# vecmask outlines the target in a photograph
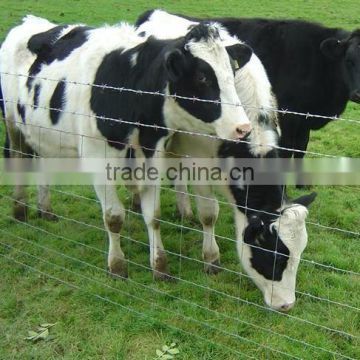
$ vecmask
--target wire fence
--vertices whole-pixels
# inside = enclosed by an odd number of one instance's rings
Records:
[[[152,268],[139,259],[137,252],[149,253],[150,246],[145,237],[129,228],[119,235],[127,244],[127,266],[133,270],[125,288],[110,284],[106,278],[107,271],[95,261],[87,261],[76,255],[80,247],[88,250],[97,259],[104,260],[108,251],[80,240],[77,236],[69,236],[60,231],[49,230],[45,223],[23,222],[12,217],[3,209],[0,222],[8,225],[0,230],[5,237],[0,243],[0,255],[6,262],[26,268],[31,272],[39,273],[55,281],[128,312],[138,317],[157,322],[175,332],[179,332],[230,352],[241,358],[257,359],[259,352],[277,357],[301,359],[303,348],[320,358],[336,358],[355,359],[356,357],[336,346],[326,347],[314,339],[301,337],[300,333],[294,330],[293,325],[327,336],[340,338],[343,343],[356,345],[360,338],[357,325],[344,331],[345,321],[352,318],[358,319],[360,310],[358,300],[360,270],[352,265],[341,266],[325,261],[315,261],[310,253],[293,259],[299,260],[302,271],[317,274],[326,281],[332,277],[340,277],[346,286],[351,283],[351,292],[346,300],[331,292],[331,286],[322,288],[327,294],[305,288],[300,283],[295,292],[302,303],[296,306],[320,304],[326,311],[336,309],[344,315],[344,321],[319,321],[310,313],[308,317],[302,313],[285,313],[268,307],[239,290],[242,285],[251,281],[252,277],[234,265],[234,260],[213,266],[227,275],[223,278],[234,282],[227,284],[220,284],[208,277],[201,279],[190,275],[186,268],[196,269],[207,265],[184,245],[189,234],[196,237],[206,235],[192,222],[186,221],[183,217],[173,220],[157,217],[154,220],[179,236],[179,246],[163,250],[177,267],[176,275],[170,275],[176,282],[172,287],[185,287],[197,294],[206,294],[205,298],[215,297],[229,305],[230,310],[213,307],[209,300],[199,303],[199,297],[190,296],[185,292],[164,290],[136,279],[136,272],[152,273]],[[147,91],[34,76],[40,80],[54,82],[63,81],[72,85],[94,87],[143,95],[170,97],[189,101],[212,102],[221,106],[222,102]],[[102,233],[108,233],[100,222],[100,213],[95,223],[79,218],[69,210],[64,213],[53,211],[46,212],[70,228]],[[51,188],[51,193],[60,201],[72,205],[80,201],[85,207],[98,205],[100,200],[56,186]],[[359,231],[308,220],[306,224],[317,229],[326,236],[332,232],[358,246],[360,238]],[[101,120],[186,134],[220,140],[234,141],[200,133],[100,116]],[[356,126],[360,124],[359,120],[290,111],[282,109],[260,107],[256,110],[303,116],[307,122],[311,118],[321,118],[342,123],[350,123]],[[106,139],[66,130],[16,120],[13,124],[21,128],[25,126],[57,132],[64,139],[69,135],[83,139],[89,137],[107,143]],[[274,339],[280,339],[295,347],[291,353],[288,347],[278,347],[275,342],[260,341],[239,331],[239,327],[249,327],[252,332],[258,332]],[[4,191],[0,196],[1,201],[7,210],[14,203],[30,210],[39,210],[37,206],[29,205],[26,200],[9,195]],[[87,118],[89,122],[94,121],[95,115],[24,103],[20,103],[25,107],[50,111],[58,111],[78,118]],[[246,139],[235,142],[298,152],[313,156],[335,158],[335,155],[283,147],[271,144],[255,144]],[[278,329],[250,317],[251,312],[264,316],[270,314],[285,320],[284,327]],[[197,199],[212,200],[212,198],[161,186],[161,190],[167,196],[184,195]],[[125,223],[137,223],[141,221],[142,214],[132,209],[132,200],[125,209]],[[234,249],[238,240],[234,237],[217,234],[216,239],[227,249]],[[278,251],[278,235],[275,250],[266,249],[259,244],[249,244],[250,248],[277,255],[289,256]],[[250,211],[279,217],[278,213],[247,207],[247,200],[245,206],[238,206],[246,213]],[[154,308],[167,316],[151,316],[142,307]],[[9,150],[21,156],[39,156],[0,146],[3,150]],[[188,154],[180,154],[162,150],[164,156],[192,157]],[[130,307],[117,299],[122,295],[134,301]],[[3,75],[29,78],[29,75],[0,72]],[[0,100],[7,104],[17,105],[19,101],[5,98]],[[232,207],[230,203],[219,197],[219,206]],[[289,290],[274,281],[271,289]],[[200,311],[205,316],[193,317],[193,311]],[[135,148],[139,144],[117,143]],[[168,306],[164,299],[170,299],[175,306]],[[22,235],[17,234],[16,227],[22,228]],[[34,241],[34,233],[41,235]],[[90,271],[95,272],[96,276],[90,276]],[[91,283],[96,285],[96,293]],[[225,103],[234,106],[244,105]],[[227,341],[222,341],[220,335]],[[147,148],[154,151],[160,150]]]

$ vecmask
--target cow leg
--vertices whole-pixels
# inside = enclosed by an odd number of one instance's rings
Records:
[[[281,147],[285,149],[279,149],[279,156],[283,158],[292,158],[294,154],[292,149],[296,149],[296,141],[298,129],[301,120],[296,116],[289,114],[280,114],[279,119],[280,119],[281,135],[279,143],[280,148]]]
[[[38,195],[37,202],[38,216],[44,219],[53,221],[57,220],[57,216],[53,213],[51,205],[50,196],[50,190],[49,185],[39,185],[38,188]]]
[[[7,123],[7,131],[9,138],[10,158],[33,158],[33,150],[27,145],[23,136],[21,132],[17,129],[10,123]],[[27,195],[26,186],[21,184],[16,184],[14,188],[14,197],[13,214],[14,218],[20,221],[27,221],[28,216]]]
[[[204,267],[204,271],[209,274],[217,274],[220,270],[220,252],[215,237],[215,224],[218,218],[219,208],[218,202],[214,195],[210,186],[193,186],[194,192],[201,197],[196,196],[196,202],[199,218],[203,228],[203,246],[202,255],[205,263]]]
[[[127,264],[125,257],[120,244],[120,232],[124,221],[125,215],[124,208],[118,198],[115,185],[94,185],[97,196],[101,204],[103,216],[104,224],[108,234],[109,240],[108,263],[108,267],[111,274],[115,276],[119,276],[126,279],[128,275]]]
[[[306,152],[310,137],[310,129],[305,127],[298,132],[295,144],[295,149],[303,151],[301,152],[295,152],[294,157],[295,158],[301,159],[304,158]]]
[[[177,209],[181,217],[184,218],[191,219],[193,216],[193,211],[192,211],[190,198],[188,194],[188,190],[187,185],[181,184],[176,184],[176,182],[174,186],[176,191],[176,195]]]
[[[160,280],[170,280],[171,278],[168,271],[167,262],[167,258],[161,238],[160,231],[160,187],[155,185],[145,186],[140,193],[142,213],[148,232],[150,251],[150,262],[153,273],[155,279]]]
[[[132,211],[140,213],[141,211],[141,201],[140,194],[136,192],[134,194],[133,192],[132,207]]]

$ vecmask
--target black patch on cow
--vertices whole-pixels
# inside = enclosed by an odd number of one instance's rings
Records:
[[[104,84],[115,88],[128,88],[138,90],[163,93],[168,83],[170,93],[191,98],[200,98],[218,101],[220,97],[220,91],[214,71],[205,61],[195,57],[184,49],[185,42],[184,38],[172,40],[159,40],[151,37],[143,43],[132,49],[125,51],[121,49],[112,52],[105,56],[97,71],[94,83],[98,85],[92,88],[91,99],[91,108],[97,116],[97,126],[102,135],[107,138],[110,145],[119,149],[123,149],[130,134],[135,128],[139,128],[139,139],[146,155],[152,157],[157,141],[166,135],[167,131],[158,127],[165,127],[163,113],[164,97],[144,94],[140,95],[132,92],[106,88]],[[176,100],[179,105],[192,115],[205,122],[211,122],[217,119],[221,114],[221,107],[217,104],[178,99]],[[174,76],[170,76],[168,68],[168,54],[175,51],[175,56],[181,60],[176,65]],[[201,24],[199,31],[194,27],[189,38],[200,38],[204,35],[206,26]],[[133,67],[130,62],[135,53],[137,57],[137,66]],[[118,119],[118,121],[108,120],[106,118]],[[121,123],[122,119],[128,123]]]
[[[281,215],[276,211],[282,206],[283,194],[283,190],[282,186],[270,185],[251,185],[242,189],[237,186],[229,186],[238,206],[238,210],[246,214],[248,218],[255,216],[264,224],[260,229],[254,231],[250,222],[245,229],[244,236],[244,242],[250,245],[252,267],[260,274],[264,276],[267,280],[281,281],[283,272],[286,268],[290,252],[275,229],[270,233],[270,225]],[[257,209],[261,211],[255,211],[251,209]]]
[[[0,107],[3,118],[4,120],[5,118],[5,102],[3,98],[3,95],[1,87],[1,82],[0,84]]]
[[[134,123],[164,126],[162,111],[164,97],[148,95],[140,95],[130,92],[98,87],[93,87],[91,94],[91,108],[97,116],[97,125],[100,132],[108,141],[109,145],[121,150],[127,145],[129,135],[137,126],[140,132],[140,142],[147,156],[152,156],[157,142],[160,138],[166,135],[167,131],[145,126],[138,126]],[[160,47],[153,47],[144,44],[124,52],[120,49],[112,52],[105,56],[97,71],[94,83],[98,85],[106,85],[117,88],[122,87],[147,91],[164,91],[166,80],[162,62],[154,61],[161,51]],[[132,68],[130,59],[137,52],[137,66]],[[115,120],[108,120],[108,117]]]
[[[87,40],[88,37],[87,32],[93,28],[85,26],[76,27],[60,38],[59,37],[62,31],[68,27],[68,25],[57,26],[45,32],[32,36],[28,42],[28,46],[29,50],[36,54],[37,58],[31,66],[29,72],[29,77],[27,81],[27,85],[29,92],[33,81],[33,77],[39,73],[43,64],[50,64],[56,60],[63,60],[69,56],[74,50],[82,46]]]
[[[24,105],[20,104],[20,102],[18,102],[17,105],[17,109],[18,113],[20,116],[23,123],[25,124],[25,112],[26,110]]]
[[[260,225],[261,229],[255,230],[255,234],[250,224],[245,230],[244,235],[244,242],[250,245],[251,253],[252,255],[250,260],[252,266],[259,274],[263,275],[266,279],[276,281],[281,281],[283,273],[286,268],[288,260],[290,254],[289,250],[283,242],[275,229],[270,232],[271,221],[263,221],[263,225]]]
[[[148,21],[155,10],[156,9],[151,9],[146,11],[139,16],[135,23],[135,26],[138,27],[145,22],[147,22]]]
[[[63,80],[59,81],[50,100],[50,118],[53,125],[55,125],[58,123],[61,113],[63,109],[65,96],[65,88],[66,86],[65,79],[61,79]]]
[[[170,94],[175,94],[190,98],[196,97],[194,98],[204,99],[212,101],[220,101],[220,90],[215,73],[211,66],[201,59],[192,57],[190,62],[187,76],[169,85]],[[191,100],[177,98],[176,100],[182,108],[199,119],[205,122],[211,122],[217,119],[221,116],[221,105],[210,102],[205,102],[199,106],[199,102]]]
[[[34,87],[34,98],[33,100],[35,110],[38,106],[39,102],[39,98],[41,86],[38,84],[37,83]]]
[[[147,36],[146,35],[146,33],[147,32],[143,31],[139,33],[138,36],[143,37]]]
[[[196,41],[200,41],[202,40],[207,41],[211,39],[218,39],[220,35],[219,34],[218,28],[214,26],[213,25],[209,26],[211,24],[207,21],[201,21],[201,22],[195,25],[190,26],[190,30],[185,37],[185,41],[186,43],[192,40]]]
[[[28,49],[32,52],[37,55],[45,54],[50,51],[53,45],[59,37],[62,31],[66,29],[69,25],[62,25],[60,26],[56,26],[47,31],[33,35],[28,42]]]

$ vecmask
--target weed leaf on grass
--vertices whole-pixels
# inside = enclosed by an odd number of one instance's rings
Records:
[[[31,331],[33,330],[28,331],[28,336],[24,339],[26,340],[34,342],[34,343],[40,340],[51,341],[54,337],[49,335],[49,328],[55,325],[56,324],[44,323],[46,324],[41,324],[37,329],[37,331]]]

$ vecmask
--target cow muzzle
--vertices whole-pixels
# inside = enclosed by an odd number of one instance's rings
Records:
[[[264,296],[264,300],[267,306],[274,310],[282,312],[287,312],[291,310],[294,307],[296,300],[295,296],[290,294],[287,296],[282,296],[271,291],[271,292]]]
[[[252,127],[250,123],[248,123],[241,125],[237,126],[235,130],[234,139],[238,140],[245,139],[250,133],[252,129]]]

